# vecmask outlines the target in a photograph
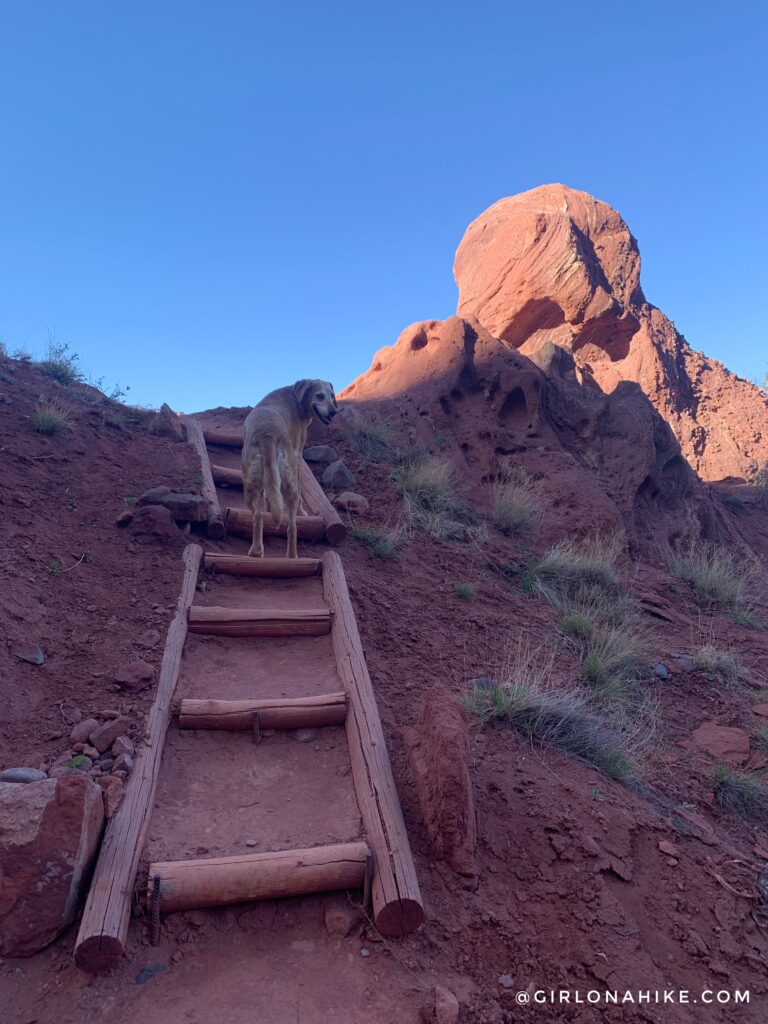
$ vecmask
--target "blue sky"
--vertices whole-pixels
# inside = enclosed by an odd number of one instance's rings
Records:
[[[496,199],[554,180],[588,191],[618,208],[640,243],[645,295],[671,317],[690,342],[743,376],[761,378],[768,368],[764,310],[767,224],[766,9],[764,3],[535,3],[391,3],[80,2],[0,0],[0,339],[40,354],[52,330],[93,376],[130,385],[130,401],[188,411],[218,404],[252,404],[270,389],[303,376],[326,375],[340,388],[369,366],[374,352],[416,319],[446,317],[456,310],[453,255],[467,224]]]

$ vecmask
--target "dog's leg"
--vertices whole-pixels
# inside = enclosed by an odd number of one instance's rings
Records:
[[[297,516],[300,504],[299,481],[299,471],[296,459],[291,459],[289,472],[285,474],[283,496],[288,515],[287,536],[287,545],[286,558],[297,558]]]
[[[252,542],[248,552],[250,557],[263,557],[264,553],[263,540],[263,515],[265,508],[265,499],[262,482],[262,476],[260,460],[256,460],[244,469],[244,496],[247,507],[252,511],[253,529]]]

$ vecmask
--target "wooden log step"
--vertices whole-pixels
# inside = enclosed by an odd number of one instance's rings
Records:
[[[211,469],[214,483],[219,486],[229,487],[243,489],[243,478],[242,471],[239,469],[225,467],[217,464],[211,464]]]
[[[365,843],[355,842],[294,850],[185,861],[150,863],[148,881],[148,907],[151,912],[155,878],[159,878],[159,908],[161,912],[182,911],[255,900],[279,898],[326,891],[362,888],[365,880],[366,862],[369,851]]]
[[[260,728],[271,729],[288,729],[309,728],[343,724],[346,718],[347,706],[345,692],[298,698],[278,698],[239,700],[199,699],[185,699],[181,701],[178,719],[179,729],[194,729],[252,730],[254,721],[253,713],[258,710]]]
[[[253,523],[251,511],[244,508],[228,508],[226,521],[228,533],[252,539]],[[299,539],[314,542],[321,541],[325,535],[325,524],[320,516],[298,516],[297,521],[297,535]],[[264,534],[286,536],[287,522],[277,527],[271,514],[267,513],[264,516]]]
[[[211,428],[203,428],[203,433],[206,443],[225,447],[242,448],[244,435],[242,430],[231,430]]]
[[[280,557],[268,557],[260,558],[207,552],[205,555],[204,568],[209,571],[239,576],[250,576],[268,578],[291,578],[317,576],[321,574],[322,562],[316,558],[300,558],[292,559]]]
[[[318,516],[323,520],[326,540],[333,545],[338,545],[346,538],[347,530],[338,513],[331,503],[306,462],[302,459],[300,465],[300,484],[302,499],[304,506],[312,516]],[[212,465],[213,478],[217,485],[243,489],[243,475],[241,470],[216,465]]]
[[[291,609],[232,608],[227,607],[194,605],[189,608],[188,623],[190,632],[235,637],[247,637],[318,636],[330,633],[331,615],[329,608]]]

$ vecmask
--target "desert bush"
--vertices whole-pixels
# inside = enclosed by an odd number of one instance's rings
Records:
[[[746,558],[736,555],[724,547],[705,541],[692,541],[684,551],[673,554],[669,562],[671,570],[677,575],[691,584],[699,601],[710,608],[733,612],[746,604],[756,585],[756,566]]]
[[[757,817],[764,818],[768,809],[768,793],[763,782],[756,773],[739,773],[724,764],[717,764],[712,773],[715,784],[715,797],[718,804],[726,810],[748,819]]]
[[[344,419],[344,434],[351,448],[360,454],[376,462],[394,462],[397,456],[397,452],[388,441],[392,433],[391,428],[386,422],[378,420],[365,418],[357,414]]]
[[[350,530],[353,537],[366,545],[373,554],[384,560],[394,558],[404,539],[404,533],[399,529],[378,529],[351,525]]]
[[[693,653],[694,663],[698,669],[714,675],[723,683],[734,684],[740,679],[743,671],[742,667],[733,653],[720,650],[711,643],[707,643],[696,648]]]
[[[761,468],[754,471],[750,478],[750,483],[757,489],[759,497],[764,504],[768,504],[768,461],[766,461]]]
[[[543,494],[541,483],[525,470],[519,467],[494,484],[492,492],[491,519],[500,531],[508,535],[520,534],[530,527],[532,521],[541,509]]]
[[[58,343],[52,338],[49,342],[45,358],[38,364],[41,370],[49,376],[63,384],[72,384],[83,380],[83,374],[79,367],[79,357],[74,353],[70,352],[68,344],[64,343]]]
[[[468,601],[473,601],[476,597],[476,589],[468,583],[453,583],[453,590],[454,594],[463,600]]]
[[[41,400],[32,416],[32,423],[35,430],[46,436],[53,436],[63,433],[71,427],[72,422],[64,406],[55,400],[47,401]]]

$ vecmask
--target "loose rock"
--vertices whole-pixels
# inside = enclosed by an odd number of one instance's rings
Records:
[[[115,757],[119,757],[122,754],[126,754],[132,756],[135,754],[135,745],[129,737],[124,735],[117,738],[112,745],[111,752]]]
[[[355,485],[356,479],[346,466],[342,460],[337,460],[329,465],[323,472],[321,480],[323,485],[327,488],[341,491]]]
[[[130,723],[127,717],[122,717],[105,722],[93,730],[90,734],[89,738],[92,744],[98,751],[103,752],[107,750],[118,737],[127,733]]]
[[[105,815],[108,820],[112,818],[123,797],[124,789],[124,782],[119,778],[111,775],[99,777],[98,784],[102,789],[102,791]]]
[[[311,463],[330,463],[335,462],[338,458],[337,452],[333,448],[323,445],[318,445],[304,449],[303,456],[306,462]]]
[[[453,992],[441,986],[436,986],[435,991],[435,1015],[437,1024],[454,1024],[458,1021],[460,1008],[458,1000]]]
[[[714,722],[705,722],[694,731],[691,738],[695,744],[717,759],[733,764],[742,764],[747,761],[750,751],[749,735],[739,728],[721,726]]]
[[[42,781],[48,777],[45,772],[37,769],[24,767],[17,767],[15,768],[10,768],[0,771],[0,783],[17,784],[24,784]]]
[[[155,671],[153,666],[141,658],[132,662],[122,665],[115,674],[115,681],[123,688],[131,692],[141,692],[149,687],[154,677]]]
[[[119,771],[131,772],[133,766],[133,759],[129,754],[123,753],[115,760],[113,768],[113,774]]]
[[[97,848],[104,818],[101,792],[98,786],[80,772],[71,777],[51,778],[25,785],[0,783],[0,861],[2,865],[3,887],[0,905],[0,954],[8,956],[31,956],[56,938],[76,918]]]
[[[666,665],[659,663],[654,666],[654,672],[657,677],[661,679],[667,679],[669,676],[669,671]]]
[[[334,499],[333,504],[340,509],[355,514],[363,514],[369,511],[370,505],[367,499],[361,495],[351,491],[344,491]]]
[[[45,661],[45,655],[41,648],[37,645],[31,645],[25,644],[19,646],[13,653],[16,658],[27,663],[37,666],[43,665]]]
[[[325,925],[329,935],[336,937],[343,938],[349,935],[361,921],[361,914],[350,906],[333,906],[326,909],[324,917]]]

